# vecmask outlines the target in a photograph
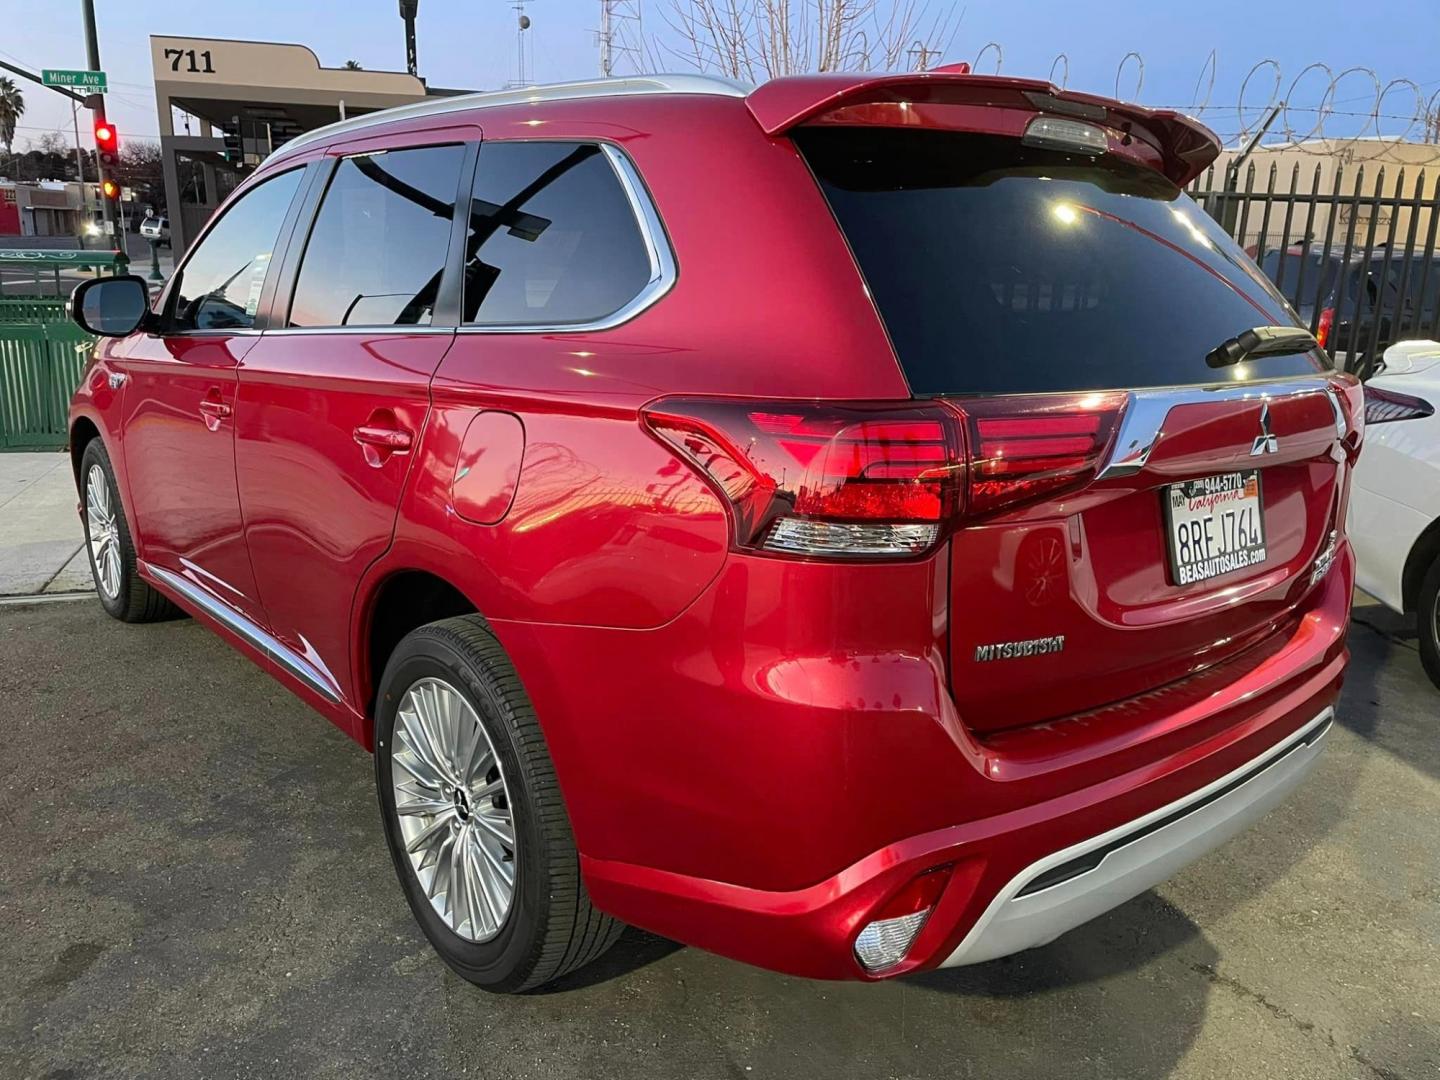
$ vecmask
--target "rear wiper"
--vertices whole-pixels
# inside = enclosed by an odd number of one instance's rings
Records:
[[[1213,368],[1231,366],[1251,357],[1293,354],[1306,352],[1319,346],[1318,341],[1304,327],[1269,325],[1247,329],[1223,342],[1206,354],[1206,363]]]

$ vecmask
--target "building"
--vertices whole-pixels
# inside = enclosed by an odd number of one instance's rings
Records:
[[[37,242],[30,246],[53,248],[94,247],[102,231],[100,224],[103,219],[98,185],[94,183],[83,184],[71,181],[0,181],[0,237],[21,238]],[[127,203],[122,203],[122,214],[128,215],[133,208]]]
[[[1266,250],[1307,239],[1321,245],[1328,234],[1333,245],[1342,245],[1354,222],[1354,243],[1365,246],[1374,225],[1374,243],[1400,248],[1426,245],[1436,198],[1440,195],[1440,145],[1426,142],[1406,142],[1383,136],[1345,139],[1315,139],[1257,147],[1233,180],[1240,197],[1229,199],[1226,212],[1237,230],[1244,216],[1244,240],[1248,248]],[[1201,192],[1225,189],[1228,170],[1240,152],[1227,149],[1197,186]],[[1275,195],[1268,217],[1265,212],[1266,196]],[[1305,196],[1320,195],[1313,203]]]
[[[208,217],[248,170],[293,136],[347,117],[413,102],[430,95],[461,92],[429,89],[421,78],[402,72],[323,67],[313,51],[303,45],[203,38],[151,36],[151,48],[168,216],[175,253],[182,252]],[[225,131],[239,138],[240,154],[226,155]]]

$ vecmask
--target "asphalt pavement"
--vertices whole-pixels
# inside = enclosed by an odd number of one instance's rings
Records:
[[[1440,1074],[1440,705],[1400,620],[1365,607],[1350,632],[1354,661],[1329,746],[1310,781],[1264,822],[1164,885],[1045,948],[986,965],[874,985],[820,983],[773,975],[630,930],[603,960],[547,992],[514,998],[489,997],[448,973],[411,923],[382,842],[366,754],[194,621],[124,627],[85,599],[0,607],[0,699],[6,706],[5,766],[0,771],[0,1070],[4,1078],[197,1077],[780,1077],[1335,1078],[1431,1080]]]

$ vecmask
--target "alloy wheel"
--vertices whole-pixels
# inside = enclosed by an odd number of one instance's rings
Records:
[[[103,468],[98,464],[92,464],[87,472],[85,490],[88,541],[97,585],[105,599],[113,600],[119,595],[121,574],[121,560],[118,527],[112,503],[109,484]]]
[[[391,760],[395,810],[404,847],[421,887],[434,909],[451,931],[469,942],[484,942],[500,932],[514,901],[517,861],[516,840],[508,788],[492,743],[472,706],[456,689],[438,678],[422,678],[411,685],[402,697],[395,720]]]

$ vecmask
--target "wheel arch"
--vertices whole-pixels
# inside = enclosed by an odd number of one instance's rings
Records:
[[[363,720],[360,742],[373,752],[374,742],[374,722],[379,684],[386,665],[399,642],[411,631],[429,623],[460,615],[483,615],[472,599],[453,582],[429,570],[408,567],[391,569],[370,586],[360,606],[355,638],[357,684]]]
[[[103,440],[99,424],[91,416],[81,413],[71,421],[69,429],[69,451],[73,475],[78,493],[80,489],[80,480],[81,462],[86,448],[91,441],[98,438]]]
[[[1416,540],[1406,558],[1401,579],[1403,611],[1408,614],[1415,611],[1418,605],[1420,590],[1428,569],[1440,556],[1440,518],[1436,518],[1424,529]]]

